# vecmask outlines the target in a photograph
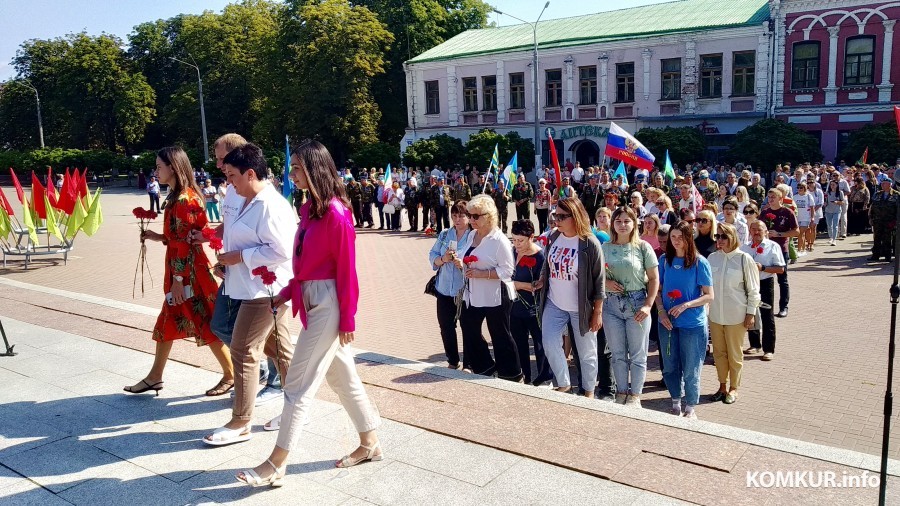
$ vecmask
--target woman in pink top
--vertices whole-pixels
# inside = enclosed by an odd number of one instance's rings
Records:
[[[284,409],[278,423],[280,427],[276,445],[268,459],[254,469],[240,472],[236,479],[255,487],[269,485],[275,487],[282,485],[289,452],[294,449],[316,393],[325,379],[337,394],[359,433],[360,447],[336,463],[336,467],[350,467],[364,462],[382,460],[382,452],[375,429],[380,425],[381,419],[369,400],[357,371],[349,344],[353,342],[359,289],[355,266],[355,230],[347,196],[330,153],[320,142],[307,140],[292,150],[290,176],[298,188],[308,190],[309,199],[300,209],[301,220],[295,242],[293,261],[294,276],[274,301],[275,308],[291,300],[294,314],[299,315],[304,327],[299,336],[291,364],[284,379]]]

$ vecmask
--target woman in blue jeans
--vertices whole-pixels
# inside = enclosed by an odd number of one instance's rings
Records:
[[[564,198],[559,201],[555,214],[557,231],[550,234],[540,281],[543,305],[542,318],[542,339],[546,356],[555,377],[555,383],[558,391],[569,391],[571,387],[568,365],[562,349],[562,333],[568,323],[572,324],[572,336],[578,351],[583,390],[586,397],[593,398],[597,381],[598,355],[596,332],[601,328],[603,308],[605,273],[603,253],[599,242],[591,231],[589,218],[581,202],[576,198]]]
[[[844,197],[841,191],[837,180],[833,180],[829,182],[828,189],[825,196],[825,204],[824,211],[827,227],[828,235],[830,240],[829,245],[834,246],[836,238],[838,237],[838,228]]]
[[[606,288],[608,296],[604,304],[603,325],[608,345],[612,354],[612,367],[617,385],[616,402],[640,407],[640,399],[646,376],[646,366],[651,324],[650,316],[654,300],[659,289],[658,262],[652,246],[638,236],[637,215],[630,207],[619,207],[612,214],[611,240],[602,245],[606,266]]]
[[[672,414],[696,420],[695,407],[699,402],[700,375],[708,340],[707,310],[705,306],[713,300],[712,275],[709,263],[697,251],[692,239],[693,229],[689,223],[682,221],[670,229],[666,253],[659,259],[660,295],[656,302],[659,313],[659,338],[660,354],[664,363],[664,378],[672,400]],[[682,396],[685,404],[682,412]]]

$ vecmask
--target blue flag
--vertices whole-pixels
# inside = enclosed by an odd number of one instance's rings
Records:
[[[502,189],[507,190],[512,186],[515,178],[516,178],[517,166],[517,152],[515,152],[512,158],[509,163],[505,168],[503,173],[500,176],[499,180],[503,182]],[[498,187],[500,187],[500,183],[498,181]]]
[[[292,196],[294,189],[293,181],[289,178],[290,168],[290,158],[291,156],[290,151],[289,136],[286,134],[285,138],[286,142],[286,158],[283,176],[282,177],[282,193],[284,197],[290,199]]]
[[[621,175],[622,176],[625,183],[626,184],[628,184],[627,175],[625,167],[624,162],[620,161],[620,163],[618,167],[614,173],[613,174],[613,179]]]

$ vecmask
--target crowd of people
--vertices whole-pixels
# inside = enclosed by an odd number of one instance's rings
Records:
[[[437,168],[430,174],[414,169],[405,174],[411,231],[422,208],[422,228],[435,227],[437,236],[428,258],[435,275],[425,290],[436,297],[438,322],[449,368],[583,394],[638,407],[647,376],[647,357],[651,340],[658,346],[662,379],[671,397],[673,414],[695,419],[700,396],[700,371],[707,354],[713,357],[720,387],[708,398],[728,404],[737,402],[744,356],[757,355],[765,362],[775,360],[776,318],[788,318],[790,298],[789,265],[816,248],[819,234],[826,235],[828,247],[850,235],[873,233],[872,261],[892,260],[894,228],[900,200],[900,167],[858,164],[853,166],[825,164],[779,165],[766,176],[748,167],[686,167],[668,179],[662,171],[637,170],[625,177],[614,177],[610,167],[574,167],[563,170],[559,186],[548,168],[538,169],[537,190],[520,174],[515,185],[495,187],[476,171],[444,174]],[[508,236],[508,203],[513,202],[516,216]],[[365,218],[368,201],[364,191],[357,201]],[[493,352],[481,332],[485,320]],[[380,174],[374,170],[361,176],[379,181]],[[461,331],[463,350],[458,350],[457,325]],[[377,202],[380,184],[369,190]],[[538,219],[537,229],[531,218],[532,206]],[[570,358],[577,374],[570,377]],[[458,181],[447,189],[447,178]]]

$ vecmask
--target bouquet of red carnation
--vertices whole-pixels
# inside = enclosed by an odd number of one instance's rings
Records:
[[[222,239],[218,237],[215,230],[207,227],[201,230],[203,238],[206,239],[211,249],[213,249],[217,257],[219,253],[223,248],[223,243]],[[212,268],[214,269],[217,267],[223,267],[218,263]]]
[[[429,226],[424,230],[424,234],[429,237],[434,236],[435,234],[435,232],[433,228]]]
[[[530,283],[531,285],[531,293],[534,294],[536,290],[535,285],[537,280],[534,279],[534,273],[532,269],[537,265],[537,260],[532,256],[526,255],[519,258],[518,265],[529,269],[529,273],[531,277]],[[538,303],[535,295],[535,303],[532,307],[520,297],[519,300],[530,312],[534,310],[531,314],[536,314]],[[539,329],[541,324],[540,318],[538,318],[538,323]]]
[[[139,227],[141,234],[141,244],[138,262],[135,273],[133,285],[133,299],[135,296],[138,270],[141,274],[142,298],[145,291],[144,272],[146,271],[152,286],[153,286],[152,274],[146,261],[146,248],[144,235],[148,228],[150,222],[158,217],[158,213],[150,210],[139,207],[135,207],[132,212],[135,218],[139,219]]]
[[[519,260],[518,265],[528,268],[532,268],[536,266],[536,259],[532,256],[522,256]]]
[[[670,302],[674,303],[677,299],[681,298],[683,294],[680,290],[676,289],[668,291],[666,295],[670,298]]]
[[[457,321],[459,320],[461,313],[462,306],[464,302],[464,294],[469,288],[469,279],[464,276],[464,284],[458,293],[455,298],[456,306],[456,315],[455,317]],[[478,256],[470,255],[464,257],[462,260],[465,266],[464,270],[470,268],[470,264],[474,263],[478,261]]]
[[[277,318],[278,312],[276,307],[274,307],[274,290],[272,286],[277,279],[276,274],[268,269],[266,266],[260,266],[251,271],[252,275],[260,277],[265,286],[270,298],[271,309],[273,316],[273,322],[275,335],[276,349],[276,355],[279,360],[281,355],[279,345],[277,323]]]

